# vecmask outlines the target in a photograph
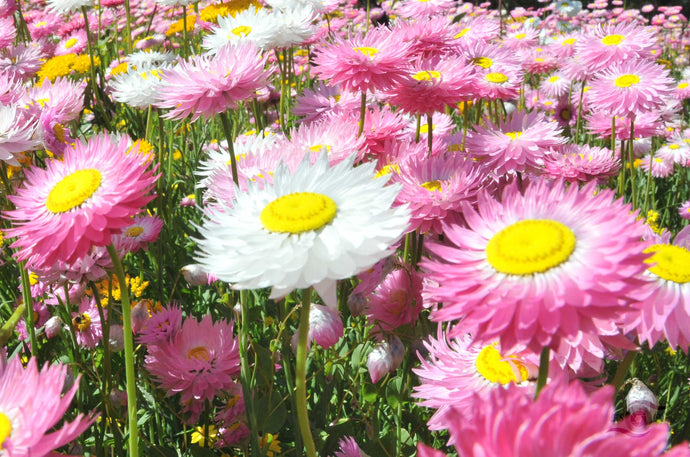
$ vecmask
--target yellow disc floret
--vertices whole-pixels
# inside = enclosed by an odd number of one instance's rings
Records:
[[[432,81],[441,77],[441,73],[437,71],[429,70],[427,71],[420,71],[416,73],[412,76],[412,78],[418,81]]]
[[[493,60],[488,57],[481,56],[479,57],[472,58],[470,62],[475,65],[479,66],[483,68],[488,68],[492,66],[493,64]]]
[[[421,184],[421,188],[422,187],[430,191],[442,192],[442,182],[438,180],[433,180],[431,181],[425,182]]]
[[[512,382],[519,383],[529,378],[529,374],[524,364],[516,359],[505,359],[495,347],[494,345],[488,345],[483,348],[478,355],[475,361],[475,365],[478,372],[484,378],[492,383],[506,384]]]
[[[510,132],[506,132],[505,135],[509,137],[511,140],[515,140],[520,137],[522,136],[523,132],[521,131],[514,131]]]
[[[91,197],[101,185],[101,173],[96,169],[82,169],[74,172],[66,176],[55,185],[50,192],[46,200],[46,206],[49,211],[55,214],[64,213],[78,207]]]
[[[357,51],[366,56],[370,58],[371,58],[380,52],[379,51],[378,49],[374,47],[369,47],[365,46],[363,47],[354,47],[352,50]]]
[[[608,46],[615,45],[619,45],[622,41],[626,40],[624,36],[619,34],[612,34],[604,37],[601,41],[603,44]]]
[[[649,268],[650,272],[663,279],[680,284],[684,284],[690,281],[690,251],[684,247],[667,244],[656,244],[646,249],[644,253],[654,253],[649,259],[645,260],[646,263],[655,264]]]
[[[299,234],[308,231],[317,230],[331,222],[335,217],[337,210],[337,206],[331,198],[323,194],[308,192],[297,192],[280,197],[268,204],[261,212],[260,219],[264,227],[270,232]]]
[[[549,219],[530,219],[520,221],[508,226],[493,236],[489,241],[486,248],[487,260],[498,272],[515,275],[526,275],[545,272],[565,262],[575,250],[576,238],[572,231],[565,224]]]
[[[144,232],[143,228],[139,226],[133,226],[129,228],[125,231],[124,235],[128,237],[136,237],[140,235]]]
[[[12,432],[12,424],[9,418],[4,414],[0,412],[0,450],[4,450],[3,445]]]
[[[617,87],[626,88],[636,84],[640,82],[640,78],[633,74],[626,74],[622,75],[615,79],[614,83]]]
[[[489,82],[498,84],[507,82],[508,78],[505,74],[501,73],[489,73],[485,76],[485,80]]]

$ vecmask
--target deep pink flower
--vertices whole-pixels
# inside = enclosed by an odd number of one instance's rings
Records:
[[[366,309],[369,322],[388,332],[404,325],[414,325],[423,309],[422,290],[422,279],[418,272],[402,268],[394,270],[386,276],[369,297]]]

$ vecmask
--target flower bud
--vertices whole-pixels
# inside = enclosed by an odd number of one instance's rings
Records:
[[[401,341],[397,336],[393,336],[389,341],[383,341],[377,345],[369,355],[367,361],[367,366],[373,383],[375,383],[387,374],[395,371],[401,365],[405,353],[405,349]]]
[[[58,316],[52,316],[45,324],[45,334],[48,339],[50,339],[58,335],[61,331],[63,326],[61,320]]]
[[[644,413],[647,423],[652,422],[657,411],[658,407],[658,400],[648,387],[638,379],[632,379],[632,386],[626,397],[626,403],[627,411],[632,415],[636,413]]]
[[[181,270],[181,272],[185,279],[190,285],[195,286],[199,286],[206,285],[210,283],[209,279],[209,275],[202,269],[201,265],[195,264],[185,265]]]
[[[131,312],[131,320],[133,333],[136,334],[140,333],[146,326],[147,322],[150,318],[147,300],[140,300],[136,305],[132,307]]]
[[[124,348],[124,334],[123,327],[119,325],[112,325],[109,330],[109,339],[108,341],[110,350],[113,352],[121,352]]]

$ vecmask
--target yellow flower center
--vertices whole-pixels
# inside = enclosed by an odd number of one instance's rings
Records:
[[[91,319],[89,313],[83,313],[74,317],[72,322],[74,327],[77,331],[85,331],[89,329],[91,325]]]
[[[500,73],[489,73],[485,76],[485,80],[489,82],[498,84],[507,82],[508,81],[508,77],[504,74]]]
[[[678,84],[677,88],[679,89],[683,89],[687,88],[689,84],[687,82],[683,82],[679,84]]]
[[[644,261],[647,263],[656,264],[648,269],[650,272],[663,279],[681,284],[690,283],[690,251],[683,247],[666,244],[656,244],[646,249],[644,253],[655,253],[648,259]]]
[[[202,361],[209,362],[210,358],[210,354],[208,350],[205,346],[198,346],[189,350],[187,354],[187,358],[191,360],[192,359],[196,359]]]
[[[79,41],[75,38],[72,38],[65,42],[65,48],[68,49],[69,49],[75,45]]]
[[[29,274],[29,282],[31,286],[38,284],[38,278],[39,278],[37,274],[33,272],[32,272],[30,273]]]
[[[470,60],[471,63],[481,67],[483,68],[487,68],[491,67],[493,63],[492,59],[491,59],[487,57],[479,56],[481,57],[476,57]]]
[[[640,82],[640,78],[633,74],[626,74],[615,79],[614,84],[618,87],[627,88]]]
[[[516,39],[524,39],[526,36],[526,34],[522,33],[518,34],[517,34],[513,37]]]
[[[615,45],[619,45],[622,41],[626,40],[624,36],[619,34],[611,34],[613,35],[608,35],[603,38],[602,41],[603,44],[608,46]]]
[[[567,7],[570,5],[566,2],[562,2],[564,3],[561,3],[561,7]]]
[[[379,178],[380,177],[385,176],[391,173],[395,173],[399,174],[400,172],[399,166],[396,164],[388,164],[384,166],[375,174],[375,178]]]
[[[549,219],[529,219],[517,222],[503,229],[492,237],[486,247],[487,260],[498,272],[516,275],[526,275],[545,272],[565,262],[575,250],[576,238],[572,231],[565,224]]]
[[[379,51],[378,49],[373,47],[368,47],[364,46],[366,47],[354,47],[353,50],[357,51],[370,58],[371,58],[380,52]]]
[[[65,131],[64,127],[60,124],[56,123],[53,128],[53,133],[54,133],[57,140],[62,143],[65,143],[66,139],[65,135]]]
[[[250,26],[242,25],[237,27],[236,27],[231,30],[232,33],[237,36],[246,36],[250,34],[252,29]]]
[[[268,204],[261,212],[260,219],[265,229],[271,232],[300,234],[308,231],[317,230],[331,222],[335,217],[337,210],[337,206],[331,198],[323,194],[308,192],[299,192],[282,196]]]
[[[488,345],[481,350],[475,361],[476,368],[480,375],[492,383],[505,384],[511,382],[520,383],[529,377],[528,371],[522,362],[514,360],[507,361],[493,345]]]
[[[510,140],[515,140],[520,137],[522,136],[523,132],[521,131],[515,131],[511,132],[506,132],[505,135],[512,139]]]
[[[564,40],[563,40],[561,44],[563,46],[567,46],[572,45],[577,41],[576,38],[568,38]]]
[[[422,187],[430,191],[441,192],[442,190],[442,182],[438,180],[434,180],[426,182],[425,182],[421,184],[421,188]]]
[[[468,33],[470,29],[470,28],[464,28],[458,33],[453,37],[456,39],[463,37],[466,33]]]
[[[418,81],[432,81],[441,77],[441,73],[437,71],[429,70],[427,71],[420,71],[413,75],[412,78]]]
[[[3,444],[12,433],[12,424],[9,418],[4,414],[0,412],[0,450],[4,449],[3,448]]]
[[[554,83],[560,79],[558,76],[553,76],[549,78],[548,77],[548,82],[550,83]]]
[[[680,147],[678,144],[672,144],[668,145],[668,148],[672,150],[676,150],[681,148]]]
[[[330,153],[332,149],[331,145],[325,144],[327,145],[321,144],[317,144],[310,147],[309,148],[310,151],[315,153],[322,152]]]
[[[140,235],[144,232],[143,228],[139,226],[132,226],[134,227],[130,227],[125,231],[124,235],[128,237],[136,237]]]
[[[82,169],[74,172],[66,176],[53,187],[48,196],[46,202],[46,206],[49,211],[55,214],[68,212],[74,208],[78,207],[91,197],[101,185],[101,173],[96,169]]]

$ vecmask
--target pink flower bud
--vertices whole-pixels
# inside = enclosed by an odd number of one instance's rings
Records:
[[[648,387],[638,379],[633,379],[631,388],[626,397],[626,405],[628,412],[632,415],[640,412],[644,413],[648,424],[653,420],[658,408],[658,400]]]
[[[57,316],[52,316],[45,324],[45,333],[47,338],[50,339],[58,335],[62,329],[63,325],[59,317]]]
[[[194,286],[198,286],[207,285],[211,283],[208,273],[205,272],[200,265],[196,264],[185,265],[181,270],[181,272],[185,279],[190,285]]]
[[[140,300],[131,310],[131,315],[132,329],[134,334],[138,334],[140,332],[145,328],[146,324],[150,317],[149,314],[147,302],[146,300]]]
[[[401,341],[397,336],[393,336],[389,341],[383,341],[377,345],[369,355],[367,361],[367,366],[373,383],[377,382],[388,373],[394,372],[402,362],[405,353],[405,349]]]
[[[109,336],[108,341],[110,350],[113,352],[121,352],[124,348],[124,334],[123,327],[119,325],[112,325],[109,330]]]

